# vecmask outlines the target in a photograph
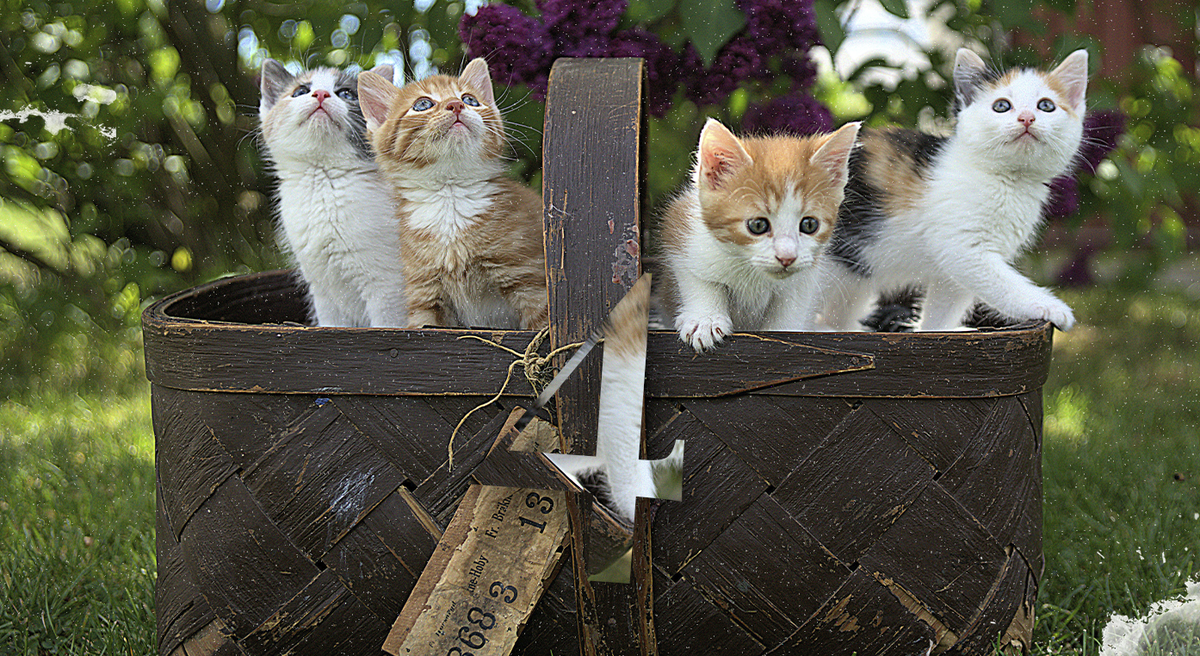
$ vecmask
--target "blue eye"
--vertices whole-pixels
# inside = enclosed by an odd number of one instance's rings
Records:
[[[1056,107],[1055,103],[1051,100],[1047,98],[1043,98],[1037,102],[1037,109],[1044,112],[1050,112],[1055,111]]]
[[[421,97],[414,102],[412,109],[416,111],[425,111],[433,107],[435,104],[429,97]]]
[[[804,234],[813,234],[818,231],[820,224],[816,218],[811,216],[806,216],[800,221],[799,230]]]
[[[754,235],[760,235],[764,234],[770,230],[770,224],[768,219],[764,217],[757,217],[747,220],[746,225],[748,231]]]
[[[473,95],[469,94],[463,94],[461,98],[463,102],[467,105],[475,107],[481,106],[479,102]]]
[[[993,103],[992,108],[995,112],[999,113],[1003,113],[1011,110],[1012,108],[1011,102],[1006,99],[998,99]]]
[[[307,95],[311,90],[308,85],[301,85],[297,87],[291,95],[291,97],[298,97],[303,95]]]
[[[337,95],[344,100],[352,102],[358,98],[356,92],[348,88],[344,88],[337,91]]]

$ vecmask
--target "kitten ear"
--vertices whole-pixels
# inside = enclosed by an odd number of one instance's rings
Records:
[[[376,130],[387,120],[393,100],[399,93],[399,89],[394,86],[391,81],[371,71],[360,73],[358,80],[359,105],[365,119],[368,132]]]
[[[495,103],[492,84],[486,60],[482,58],[476,58],[467,65],[458,78],[461,83],[475,90],[480,95],[479,99],[483,104],[494,107]]]
[[[955,65],[953,73],[954,91],[964,106],[970,104],[987,76],[987,67],[983,60],[974,52],[966,48],[959,48],[956,54]]]
[[[394,84],[394,67],[390,64],[383,64],[375,66],[368,71],[375,74]]]
[[[845,125],[831,135],[810,158],[810,164],[829,173],[833,178],[838,188],[844,187],[848,178],[849,157],[854,147],[861,126],[861,122],[853,122]]]
[[[697,184],[711,190],[719,188],[728,175],[753,161],[738,138],[716,119],[709,118],[700,134],[697,175]]]
[[[263,63],[261,70],[260,93],[260,112],[264,113],[274,106],[282,94],[295,78],[281,63],[273,59],[266,59]]]
[[[1057,67],[1046,75],[1048,79],[1057,81],[1066,95],[1065,100],[1077,111],[1081,110],[1085,99],[1088,73],[1088,54],[1086,50],[1081,49],[1072,53]]]

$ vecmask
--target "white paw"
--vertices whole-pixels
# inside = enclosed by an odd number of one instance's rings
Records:
[[[1046,320],[1050,321],[1055,327],[1062,331],[1069,331],[1073,326],[1075,322],[1072,310],[1064,302],[1052,297],[1032,306],[1031,310],[1035,318]]]
[[[699,352],[710,349],[721,342],[724,337],[732,333],[732,323],[728,316],[718,314],[706,315],[683,314],[677,319],[676,324],[681,339]]]

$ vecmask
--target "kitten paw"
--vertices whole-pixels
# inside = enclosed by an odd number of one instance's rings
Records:
[[[1050,321],[1055,327],[1064,332],[1069,331],[1073,326],[1075,322],[1072,310],[1064,303],[1056,299],[1048,299],[1046,303],[1036,305],[1033,309],[1034,318],[1046,320]]]
[[[725,336],[732,333],[732,324],[729,316],[719,315],[683,315],[678,318],[677,325],[681,339],[695,349],[698,353],[710,349],[721,342]]]

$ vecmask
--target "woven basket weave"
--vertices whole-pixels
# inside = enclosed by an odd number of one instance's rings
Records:
[[[702,654],[915,654],[931,645],[954,654],[990,654],[997,642],[1028,647],[1041,565],[1041,391],[1049,365],[1051,327],[1031,324],[989,332],[894,334],[770,333],[734,336],[724,347],[699,359],[671,333],[650,333],[646,395],[647,458],[665,457],[676,439],[686,441],[683,502],[656,502],[645,530],[653,541],[637,586],[591,584],[583,595],[571,567],[562,567],[531,618],[514,653],[536,655],[587,653]],[[499,401],[470,416],[457,437],[453,469],[447,463],[447,441],[460,418],[499,390],[512,355],[464,334],[478,335],[522,352],[535,335],[518,331],[339,329],[306,327],[303,295],[288,272],[272,272],[218,281],[162,300],[147,309],[143,321],[156,436],[159,654],[374,654],[379,648],[509,410],[527,402],[533,390],[517,376]],[[583,89],[614,76],[610,62],[576,62],[578,78],[556,75]],[[624,627],[642,627],[636,653],[618,647]],[[570,275],[576,264],[560,263],[566,275],[559,297],[584,294]],[[602,648],[590,652],[583,634],[615,627]],[[552,84],[546,148],[560,128],[550,129],[556,87]],[[596,234],[628,237],[602,223]],[[616,290],[626,284],[614,263]]]

